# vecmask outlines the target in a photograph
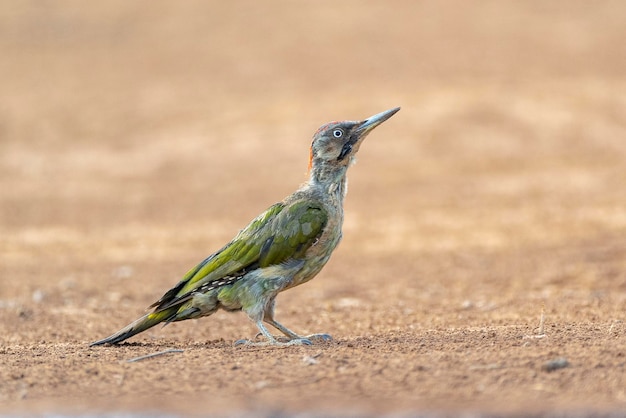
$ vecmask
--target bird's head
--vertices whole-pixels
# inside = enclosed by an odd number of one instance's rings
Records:
[[[324,125],[314,134],[310,152],[309,171],[319,169],[323,169],[328,170],[346,168],[351,164],[364,138],[376,127],[388,119],[401,109],[399,107],[379,113],[362,121],[351,121],[331,122]]]

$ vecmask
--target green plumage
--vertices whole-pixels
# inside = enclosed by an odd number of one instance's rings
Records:
[[[369,131],[399,110],[394,108],[361,122],[340,122],[327,125],[315,134],[312,146],[312,166],[310,180],[291,196],[269,208],[235,236],[232,241],[187,272],[179,282],[150,307],[155,309],[109,337],[91,344],[118,343],[161,322],[171,322],[207,316],[220,309],[245,311],[268,340],[267,344],[311,344],[310,339],[301,337],[274,320],[274,304],[276,296],[282,291],[310,280],[321,270],[340,241],[343,218],[343,203],[346,187],[346,172],[363,139]],[[263,322],[272,325],[287,337],[287,342],[277,341],[264,326]],[[310,338],[329,339],[325,333]],[[245,344],[257,344],[245,340]]]
[[[281,203],[275,204],[254,220],[227,245],[190,270],[176,287],[169,291],[153,306],[158,310],[174,305],[204,285],[208,285],[225,277],[241,275],[246,269],[267,267],[279,264],[291,259],[301,259],[308,248],[321,233],[328,217],[322,208],[313,206],[307,202],[297,202],[287,207]],[[177,288],[181,289],[173,292]]]

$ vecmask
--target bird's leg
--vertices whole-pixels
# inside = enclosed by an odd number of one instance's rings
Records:
[[[267,319],[267,317],[264,321],[271,325],[293,341],[298,340],[319,341],[324,342],[332,340],[332,337],[328,334],[323,333],[307,335],[308,336],[300,336],[289,329],[277,321],[273,319]]]
[[[252,346],[280,346],[303,345],[313,345],[311,340],[322,341],[328,341],[333,338],[327,334],[314,334],[306,337],[300,336],[278,322],[274,320],[275,295],[266,300],[265,303],[256,305],[253,308],[246,311],[251,320],[256,324],[260,332],[268,341],[256,342],[243,339],[235,342],[235,346],[241,345]],[[285,335],[289,339],[286,341],[282,341],[271,334],[263,323],[264,322],[268,323]]]
[[[311,343],[311,340],[324,342],[332,340],[332,337],[328,334],[313,334],[306,336],[301,336],[292,331],[274,319],[274,300],[266,308],[264,314],[264,321],[272,326],[281,332],[291,340],[307,340]]]
[[[275,299],[272,299],[266,306],[263,313],[263,321],[271,325],[278,330],[284,334],[290,340],[299,339],[303,338],[297,334],[281,324],[274,320],[274,315]]]
[[[272,326],[281,332],[290,339],[298,339],[303,338],[272,318],[264,318],[264,321]]]
[[[312,345],[311,341],[305,338],[296,338],[286,342],[282,342],[277,340],[267,329],[263,324],[260,319],[256,324],[261,333],[266,337],[267,341],[259,342],[254,342],[249,340],[241,339],[243,340],[238,340],[233,344],[236,346],[242,345],[249,346],[281,346],[304,345]]]

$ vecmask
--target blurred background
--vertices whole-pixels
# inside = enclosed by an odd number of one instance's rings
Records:
[[[352,171],[349,226],[367,228],[389,240],[386,247],[448,245],[459,239],[483,247],[523,239],[553,239],[554,232],[585,235],[593,229],[613,230],[626,227],[624,209],[626,94],[625,7],[620,1],[504,2],[498,1],[272,2],[108,2],[104,3],[25,1],[0,4],[0,210],[2,235],[45,234],[46,229],[64,227],[76,233],[114,229],[127,231],[129,223],[158,227],[175,222],[177,230],[198,225],[211,228],[230,221],[239,226],[304,181],[310,136],[320,124],[337,119],[360,119],[398,105],[403,111],[372,137],[361,154],[362,165]],[[431,228],[438,228],[434,243],[425,238]],[[521,222],[525,225],[513,236],[508,232]],[[447,229],[466,228],[464,235]]]
[[[294,315],[286,324],[351,337],[395,329],[461,327],[534,322],[543,303],[553,322],[623,319],[626,300],[626,6],[623,1],[400,1],[122,1],[92,2],[68,1],[0,1],[0,310],[4,311],[0,330],[6,343],[89,341],[114,331],[159,297],[190,266],[218,248],[258,213],[296,189],[305,179],[311,134],[326,121],[363,118],[399,105],[403,109],[367,139],[351,172],[343,244],[319,279],[285,297],[278,311],[329,309],[324,319]],[[237,339],[248,330],[245,318],[229,316],[215,322],[167,327],[167,337]]]

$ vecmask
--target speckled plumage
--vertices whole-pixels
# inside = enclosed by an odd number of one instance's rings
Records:
[[[187,272],[181,281],[151,306],[153,310],[116,333],[90,345],[116,344],[161,322],[173,322],[210,315],[219,309],[232,310],[243,310],[256,325],[268,341],[261,343],[241,340],[236,343],[281,345],[310,344],[317,339],[326,340],[331,338],[326,334],[317,334],[303,338],[274,320],[274,305],[276,296],[283,291],[311,280],[322,269],[341,240],[343,219],[343,202],[347,189],[347,172],[365,136],[374,128],[397,112],[400,108],[395,108],[361,121],[330,122],[315,133],[311,147],[309,180],[294,193],[279,203],[273,205],[256,218],[229,243]],[[271,325],[285,335],[287,341],[277,340],[265,327],[264,322]]]

